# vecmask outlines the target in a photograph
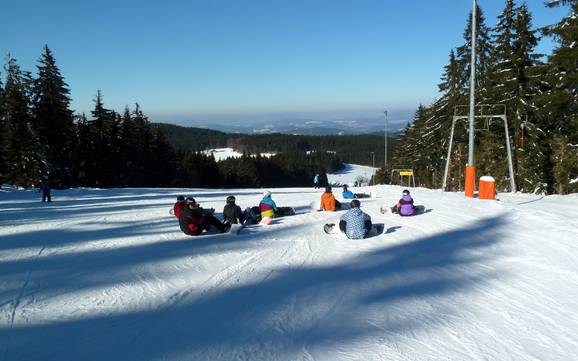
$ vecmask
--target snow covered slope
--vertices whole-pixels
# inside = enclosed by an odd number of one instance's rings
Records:
[[[369,181],[377,169],[372,167],[352,164],[345,164],[345,167],[340,171],[336,173],[332,174],[328,174],[328,179],[329,183],[336,185],[341,185],[346,184],[350,186],[354,185],[358,177],[361,177]]]
[[[241,206],[256,205],[262,192],[257,189],[225,190],[187,189],[79,189],[54,192],[52,204],[41,204],[38,193],[27,191],[0,192],[0,360],[475,360],[572,360],[578,352],[578,196],[539,197],[527,195],[500,195],[500,202],[465,199],[463,195],[422,189],[412,189],[417,204],[425,204],[431,211],[423,215],[409,218],[379,215],[378,208],[397,201],[401,187],[379,186],[352,191],[374,191],[380,198],[361,202],[374,221],[385,224],[387,234],[355,241],[323,234],[322,224],[337,221],[341,213],[309,213],[308,203],[319,198],[321,189],[272,189],[277,204],[295,206],[298,215],[277,219],[273,226],[245,228],[239,235],[184,236],[168,211],[177,194],[192,195],[205,206],[221,210],[226,196],[235,193]]]

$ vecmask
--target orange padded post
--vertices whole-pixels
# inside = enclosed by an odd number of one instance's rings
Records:
[[[474,197],[475,179],[475,166],[469,165],[466,166],[465,181],[465,196],[473,198]]]
[[[495,200],[496,188],[495,183],[495,179],[490,176],[482,176],[479,181],[478,194],[478,198],[481,199],[491,200]]]

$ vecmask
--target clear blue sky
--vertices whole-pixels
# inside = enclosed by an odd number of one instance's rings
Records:
[[[4,58],[10,51],[25,70],[33,70],[45,43],[49,45],[72,91],[73,107],[77,112],[89,112],[97,89],[102,89],[106,106],[119,110],[137,101],[154,120],[204,119],[225,114],[236,115],[242,114],[327,112],[331,113],[365,111],[370,113],[379,109],[414,109],[418,103],[430,103],[437,94],[437,84],[451,48],[461,44],[467,15],[471,7],[471,0],[419,0],[411,1],[369,0],[263,0],[117,1],[23,0],[4,2],[0,10],[0,54]],[[542,0],[528,0],[535,27],[560,20],[567,9],[545,9]],[[499,0],[478,0],[492,27],[505,1]],[[552,44],[543,42],[540,51],[549,52]]]

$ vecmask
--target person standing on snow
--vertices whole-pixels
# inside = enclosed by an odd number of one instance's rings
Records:
[[[332,192],[332,188],[331,186],[327,186],[324,193],[322,194],[321,199],[321,209],[325,211],[335,211],[341,209],[341,203],[335,199],[335,198]]]
[[[239,224],[237,223],[243,224],[246,218],[240,207],[236,203],[236,198],[232,195],[227,197],[226,201],[226,205],[224,207],[223,212],[223,216],[224,222],[227,222],[231,224]]]
[[[360,200],[355,199],[350,202],[351,209],[340,218],[339,228],[349,239],[364,239],[372,227],[371,217],[360,209]]]
[[[319,174],[316,174],[314,177],[314,188],[317,189],[319,188]]]
[[[42,192],[43,196],[42,197],[42,202],[51,202],[51,198],[49,181],[47,177],[44,177],[42,181],[41,188],[40,188]]]
[[[222,233],[226,233],[230,228],[230,224],[228,227],[222,223],[210,212],[208,212],[201,207],[199,205],[193,198],[189,197],[185,202],[186,205],[183,209],[180,215],[179,220],[180,229],[187,235],[196,236],[202,233],[203,231],[208,229],[211,225],[217,228]]]

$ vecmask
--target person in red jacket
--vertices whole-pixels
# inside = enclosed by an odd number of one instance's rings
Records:
[[[185,202],[186,205],[183,209],[180,215],[179,220],[180,229],[187,235],[196,236],[202,233],[203,231],[208,229],[211,225],[217,228],[222,233],[229,231],[231,225],[225,225],[218,220],[212,213],[211,211],[203,210],[194,199],[189,197]]]
[[[178,219],[180,218],[180,215],[182,211],[185,206],[185,197],[181,195],[177,197],[177,201],[174,205],[172,210],[172,214]]]

